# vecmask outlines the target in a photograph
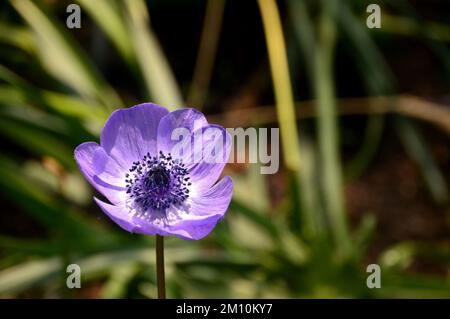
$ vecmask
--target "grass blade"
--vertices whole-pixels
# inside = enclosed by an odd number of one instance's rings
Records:
[[[330,221],[340,257],[347,258],[351,256],[351,245],[347,223],[344,200],[343,183],[339,150],[339,145],[338,119],[336,111],[336,101],[333,83],[333,55],[336,38],[335,22],[333,16],[333,10],[337,4],[332,4],[333,1],[324,1],[322,4],[322,12],[319,24],[319,41],[317,46],[315,64],[315,95],[317,99],[318,113],[318,126],[320,159],[322,164],[322,178],[325,198],[324,203],[326,213]]]
[[[81,49],[70,37],[50,16],[42,11],[38,5],[31,1],[27,0],[14,0],[10,3],[25,20],[35,32],[38,45],[38,56],[48,72],[84,97],[93,98],[103,102],[104,105],[111,109],[123,106],[121,101],[114,91],[102,78],[95,68],[91,65]]]
[[[130,66],[137,66],[132,47],[132,42],[130,41],[130,37],[127,33],[126,24],[121,14],[119,6],[115,0],[98,1],[80,0],[79,2],[82,6],[92,17],[95,21],[104,31],[118,51]]]
[[[128,18],[128,28],[136,57],[144,78],[148,95],[153,101],[166,107],[171,111],[179,107],[183,106],[183,100],[175,79],[170,69],[168,62],[165,58],[161,48],[154,33],[149,28],[149,20],[148,11],[144,1],[139,0],[125,1]]]
[[[259,0],[258,2],[263,22],[264,31],[266,39],[276,102],[278,121],[280,126],[283,149],[284,160],[287,167],[294,171],[299,170],[300,164],[300,150],[295,113],[295,108],[290,79],[287,57],[280,16],[276,2],[273,0]]]

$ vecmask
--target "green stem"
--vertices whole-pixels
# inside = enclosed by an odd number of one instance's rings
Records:
[[[164,245],[163,236],[157,235],[156,236],[156,262],[157,282],[158,298],[161,299],[166,299],[165,284],[164,263]]]
[[[204,23],[196,62],[191,86],[187,101],[188,101],[187,105],[192,105],[200,110],[204,105],[214,65],[215,58],[220,35],[225,4],[225,0],[208,0],[206,10]]]
[[[336,101],[333,83],[333,54],[336,37],[334,20],[331,12],[328,11],[328,6],[333,3],[325,0],[322,14],[319,25],[319,40],[316,52],[315,65],[315,93],[317,100],[319,116],[318,120],[319,142],[322,170],[323,183],[325,200],[325,210],[329,218],[334,237],[338,248],[339,255],[345,258],[350,257],[351,251],[351,244],[349,236],[345,209],[344,198],[342,172],[339,150],[338,124],[336,110]]]
[[[277,113],[281,136],[283,149],[283,153],[286,166],[293,171],[298,171],[300,164],[300,150],[296,119],[294,102],[291,85],[285,44],[279,11],[275,0],[258,0],[259,7],[261,14],[267,46],[270,65],[275,96]]]

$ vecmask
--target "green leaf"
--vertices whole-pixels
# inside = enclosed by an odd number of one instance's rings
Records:
[[[0,295],[7,295],[12,296],[12,295],[29,288],[34,285],[40,284],[56,277],[61,266],[60,258],[53,257],[48,259],[29,261],[7,269],[0,272]]]
[[[266,175],[261,174],[261,165],[257,163],[249,165],[246,174],[232,174],[233,182],[235,186],[233,197],[238,200],[253,208],[256,212],[260,212],[267,215],[269,210],[269,199],[266,179]]]
[[[5,236],[0,236],[0,247],[6,250],[25,253],[32,255],[50,256],[62,252],[62,246],[60,242],[56,241],[55,242],[47,240],[27,239],[22,239]]]
[[[0,117],[0,131],[12,141],[19,143],[23,147],[38,155],[42,156],[47,155],[55,158],[65,166],[71,169],[75,169],[75,163],[73,159],[73,150],[70,148],[59,139],[51,134],[35,126],[32,126],[25,123],[5,118],[6,117]]]
[[[25,52],[32,53],[35,49],[36,45],[35,40],[32,33],[26,28],[22,26],[17,26],[8,24],[4,22],[0,22],[0,41],[17,47],[25,51]]]
[[[100,105],[92,104],[77,97],[57,92],[42,90],[27,86],[23,87],[18,86],[0,85],[0,103],[7,105],[24,106],[25,104],[30,105],[36,105],[37,102],[40,106],[47,107],[63,115],[77,118],[81,120],[88,121],[99,124],[103,124],[106,120],[109,114]]]
[[[36,186],[31,179],[17,173],[21,171],[21,167],[11,160],[4,157],[0,157],[0,174],[2,177],[0,180],[0,190],[5,194],[9,200],[13,201],[40,224],[46,227],[55,234],[64,234],[66,243],[70,243],[76,247],[87,247],[108,242],[112,239],[105,230],[97,223],[90,220],[62,202],[57,200],[44,190]]]
[[[126,292],[127,286],[133,278],[138,272],[139,268],[132,264],[133,265],[125,265],[117,267],[112,270],[109,278],[106,282],[102,289],[101,293],[101,297],[110,299],[113,298],[122,298],[126,297]]]
[[[148,9],[142,0],[125,1],[128,19],[128,28],[137,60],[143,74],[146,85],[148,95],[157,103],[165,106],[171,111],[183,106],[183,101],[181,93],[177,85],[175,78],[170,69],[168,62],[165,58],[161,48],[155,35],[149,27]]]
[[[415,275],[407,275],[395,272],[385,271],[382,276],[382,285],[381,289],[374,289],[374,293],[377,297],[384,298],[421,298],[419,299],[428,298],[450,298],[450,280],[443,278],[439,278],[435,276]]]
[[[121,107],[122,103],[117,95],[111,87],[105,82],[97,71],[90,62],[78,44],[72,40],[69,33],[58,25],[51,16],[43,12],[34,2],[27,0],[12,0],[12,5],[31,27],[35,33],[38,45],[37,52],[42,63],[48,72],[83,96],[97,99],[110,109]]]
[[[443,204],[449,201],[449,189],[445,179],[435,161],[427,146],[425,141],[411,120],[403,117],[397,117],[397,128],[401,139],[408,153],[415,162],[419,165],[422,174],[430,192],[432,197],[438,204]]]
[[[28,261],[6,269],[0,272],[0,295],[13,295],[37,285],[45,285],[60,279],[59,275],[66,265],[63,265],[61,259],[53,256],[52,258]],[[98,253],[72,260],[71,262],[79,265],[82,270],[83,282],[87,282],[95,278],[104,277],[120,267],[139,264],[143,264],[147,266],[154,265],[155,259],[155,253],[154,249],[128,249]],[[203,258],[203,253],[195,249],[183,247],[184,248],[165,248],[167,269],[176,263],[181,263]]]
[[[355,256],[358,258],[363,259],[371,243],[371,241],[375,233],[376,223],[376,219],[374,215],[370,214],[364,214],[355,232],[354,237]]]
[[[95,21],[105,32],[119,52],[129,65],[136,67],[136,62],[130,37],[127,31],[127,27],[120,8],[116,1],[98,1],[80,0],[79,2],[82,6],[92,17]]]
[[[277,237],[278,231],[277,227],[273,221],[263,214],[256,211],[250,207],[246,205],[240,201],[233,198],[230,204],[230,209],[234,210],[238,213],[243,215],[264,229],[272,235]]]

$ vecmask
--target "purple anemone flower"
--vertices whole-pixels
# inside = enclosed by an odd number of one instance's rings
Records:
[[[217,182],[228,159],[231,148],[231,137],[225,129],[217,125],[209,124],[201,112],[188,108],[170,112],[157,104],[145,103],[126,109],[115,110],[107,121],[101,133],[100,145],[94,142],[86,142],[75,148],[75,158],[81,171],[85,177],[110,203],[94,198],[104,213],[125,230],[135,233],[166,236],[173,235],[186,239],[200,239],[209,234],[225,213],[232,197],[233,187],[231,178],[227,176]]]

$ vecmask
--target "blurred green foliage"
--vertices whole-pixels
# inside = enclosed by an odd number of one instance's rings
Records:
[[[4,7],[18,15],[15,20],[4,14],[0,21],[0,45],[9,59],[0,67],[0,134],[5,142],[0,157],[0,187],[3,203],[2,214],[26,213],[39,231],[37,236],[0,236],[0,297],[81,297],[65,287],[65,265],[75,262],[82,267],[82,288],[99,287],[94,297],[118,298],[156,297],[153,238],[127,234],[111,223],[99,222],[100,218],[106,220],[92,202],[92,189],[80,175],[73,159],[73,147],[84,141],[97,139],[101,128],[112,110],[146,100],[150,100],[174,109],[183,105],[182,95],[155,33],[151,28],[147,5],[143,0],[123,1],[78,1],[82,8],[109,39],[140,91],[132,98],[120,93],[106,80],[86,52],[46,1],[13,0]],[[368,289],[366,283],[367,251],[376,228],[376,218],[368,213],[355,228],[348,227],[343,194],[344,178],[357,178],[370,164],[377,151],[384,125],[383,115],[369,115],[366,136],[360,151],[345,170],[340,162],[339,137],[333,60],[338,32],[352,44],[354,57],[361,66],[360,72],[370,96],[396,93],[395,82],[360,14],[354,12],[362,6],[356,1],[329,1],[285,0],[286,15],[291,23],[282,25],[293,35],[307,63],[300,68],[307,74],[318,104],[318,142],[306,134],[298,136],[292,118],[294,103],[288,71],[278,67],[280,63],[289,66],[286,53],[277,50],[286,37],[269,15],[265,29],[270,63],[275,63],[272,73],[281,130],[287,132],[283,139],[283,146],[299,149],[288,162],[287,195],[277,207],[272,207],[268,199],[269,186],[266,176],[260,174],[258,165],[250,165],[245,173],[233,173],[235,194],[226,218],[207,239],[194,243],[170,237],[166,242],[166,272],[169,297],[442,297],[450,297],[450,282],[439,277],[406,274],[404,270],[416,256],[426,256],[447,265],[450,258],[449,248],[413,242],[400,243],[383,252],[377,261],[382,267],[382,289]],[[411,157],[419,163],[431,193],[437,202],[446,202],[448,190],[441,172],[426,149],[426,144],[409,119],[400,118],[397,128]],[[433,27],[425,35],[438,49],[447,29]],[[413,32],[418,21],[406,15],[397,20],[391,16],[388,22],[406,25],[402,32]],[[277,3],[271,0],[259,0],[261,13],[280,15]]]

